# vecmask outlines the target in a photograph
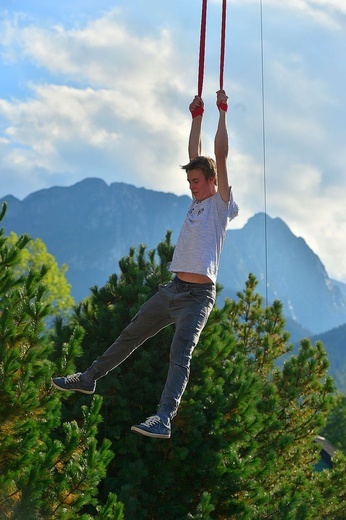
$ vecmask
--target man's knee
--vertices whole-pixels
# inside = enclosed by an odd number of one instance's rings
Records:
[[[189,367],[193,352],[195,347],[197,343],[196,341],[189,338],[185,338],[182,336],[180,336],[178,341],[173,343],[170,352],[170,362],[174,364],[186,367]]]

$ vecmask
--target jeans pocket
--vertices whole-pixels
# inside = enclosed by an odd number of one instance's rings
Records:
[[[213,306],[215,302],[215,298],[213,295],[213,290],[197,289],[192,289],[189,293],[197,303],[198,303],[202,306]]]

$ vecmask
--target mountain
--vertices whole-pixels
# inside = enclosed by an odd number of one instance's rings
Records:
[[[272,219],[262,213],[251,217],[243,229],[230,231],[230,240],[226,241],[222,259],[223,263],[220,267],[219,281],[226,287],[231,287],[230,277],[237,288],[241,287],[249,272],[254,273],[259,282],[258,290],[261,294],[268,297],[269,303],[275,299],[283,301],[285,315],[291,318],[313,333],[320,333],[346,323],[346,298],[342,290],[343,284],[334,282],[329,278],[321,261],[301,237],[296,237],[285,223],[279,218]]]
[[[60,264],[65,263],[69,266],[67,276],[72,286],[72,292],[77,301],[88,295],[90,287],[94,285],[104,285],[110,274],[118,271],[118,261],[128,253],[130,245],[136,247],[142,242],[149,248],[155,248],[159,242],[163,240],[168,229],[175,229],[173,240],[177,239],[178,231],[183,221],[189,201],[189,197],[178,197],[172,194],[160,193],[144,189],[139,189],[124,183],[114,183],[109,186],[100,179],[89,178],[70,187],[55,187],[38,191],[21,201],[11,196],[4,197],[0,202],[7,199],[8,207],[5,223],[6,231],[14,231],[18,234],[27,233],[34,238],[40,237]]]
[[[72,285],[72,292],[77,301],[88,295],[90,286],[95,285],[103,286],[111,273],[118,272],[118,260],[129,252],[129,247],[145,243],[148,249],[155,248],[164,238],[167,230],[172,230],[172,239],[175,244],[190,201],[189,196],[181,196],[139,188],[123,183],[115,183],[108,185],[102,180],[89,178],[70,187],[56,187],[37,191],[21,201],[10,195],[0,200],[8,202],[8,210],[4,224],[7,233],[14,231],[18,234],[27,233],[34,238],[40,237],[60,264],[64,263],[68,265],[67,277]],[[346,323],[346,286],[330,279],[317,255],[313,252],[302,238],[295,236],[281,219],[266,216],[262,213],[253,216],[241,230],[228,230],[220,265],[218,281],[224,288],[220,298],[232,297],[243,288],[250,271],[259,279],[258,290],[269,303],[276,298],[283,302],[285,314],[294,328],[306,332],[305,336],[321,333]]]
[[[346,381],[345,377],[346,373],[346,324],[327,332],[311,337],[311,341],[314,343],[318,340],[322,342],[328,354],[330,365],[330,372],[334,379],[337,388],[346,395]]]

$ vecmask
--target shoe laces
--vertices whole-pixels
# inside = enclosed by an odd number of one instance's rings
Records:
[[[144,423],[143,424],[148,427],[154,426],[155,425],[161,422],[161,420],[159,416],[158,415],[154,415],[149,417],[148,417]]]
[[[77,374],[73,374],[66,376],[65,381],[66,379],[66,383],[73,383],[80,382],[80,379],[81,373],[75,373]]]

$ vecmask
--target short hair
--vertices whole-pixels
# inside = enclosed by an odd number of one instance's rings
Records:
[[[199,156],[189,161],[191,162],[187,164],[180,167],[187,172],[194,169],[200,169],[203,173],[206,179],[207,180],[213,177],[216,185],[217,183],[217,169],[215,160],[213,158],[206,156]]]

